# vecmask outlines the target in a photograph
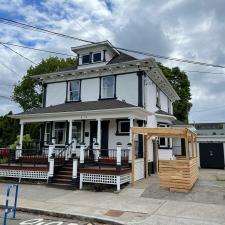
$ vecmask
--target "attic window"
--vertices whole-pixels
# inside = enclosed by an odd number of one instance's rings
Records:
[[[82,64],[86,64],[90,63],[90,55],[89,54],[87,55],[83,55],[82,58]]]
[[[98,53],[93,53],[93,62],[97,62],[101,61],[101,52],[96,52]]]

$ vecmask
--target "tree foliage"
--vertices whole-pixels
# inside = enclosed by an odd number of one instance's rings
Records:
[[[12,98],[16,102],[17,102],[24,111],[36,108],[41,106],[41,101],[42,97],[41,92],[41,84],[36,80],[31,77],[39,74],[49,73],[57,71],[73,65],[76,63],[76,59],[68,58],[64,59],[56,57],[49,57],[48,59],[42,60],[40,64],[34,67],[31,67],[28,69],[26,74],[19,83],[15,86]],[[0,116],[0,146],[8,146],[13,143],[17,140],[17,136],[19,133],[20,127],[19,120],[8,117],[9,114],[13,113],[11,112],[4,116]],[[39,138],[39,130],[40,124],[35,123],[33,124],[26,124],[24,128],[24,134],[30,136],[33,140]]]
[[[188,77],[185,72],[180,70],[179,67],[170,68],[163,66],[160,62],[159,65],[164,74],[167,78],[177,93],[180,98],[181,99],[173,103],[174,114],[178,120],[185,122],[188,122],[188,114],[192,106],[191,100],[190,83],[188,79]]]
[[[12,112],[9,112],[9,114],[0,117],[0,147],[5,147],[11,144],[15,141],[16,138],[19,133],[19,120],[13,119],[7,116],[12,114]]]
[[[15,86],[13,94],[13,100],[19,104],[24,111],[36,108],[41,106],[42,94],[41,88],[42,88],[40,83],[38,80],[32,79],[32,76],[41,74],[54,72],[64,68],[69,67],[75,64],[77,60],[70,58],[66,58],[50,57],[42,60],[41,63],[34,67],[32,65],[27,71],[27,73],[17,85]]]

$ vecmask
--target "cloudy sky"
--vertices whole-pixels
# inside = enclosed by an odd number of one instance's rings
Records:
[[[225,43],[224,39],[225,29],[225,1],[221,0],[143,0],[73,0],[68,1],[64,0],[0,0],[0,17],[11,19],[70,35],[94,41],[101,41],[107,39],[117,46],[168,56],[225,65]],[[225,121],[225,71],[220,68],[215,68],[168,61],[161,61],[168,66],[179,66],[182,70],[191,71],[209,72],[211,73],[187,72],[191,84],[192,100],[193,106],[189,117],[191,122],[220,121]],[[23,45],[66,53],[70,53],[70,47],[83,44],[82,42],[74,41],[14,27],[0,23],[0,41]],[[0,45],[0,96],[11,96],[14,84],[19,81],[32,64],[4,47]],[[49,54],[32,51],[10,46],[37,64],[43,58],[49,57]],[[4,98],[0,98],[0,114],[2,115],[10,111],[17,112],[22,111],[17,104]]]

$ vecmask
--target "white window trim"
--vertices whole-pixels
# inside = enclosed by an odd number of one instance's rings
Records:
[[[51,139],[51,123],[50,122],[46,122],[45,126],[44,137],[44,145],[49,145],[47,142],[47,134],[50,134],[48,135],[50,135],[50,139]],[[47,127],[49,123],[50,125],[50,129],[49,133],[48,133],[47,132]],[[51,142],[51,140],[48,141]]]
[[[80,101],[81,95],[81,80],[72,80],[68,82],[67,98],[67,101],[70,102],[75,102]],[[78,81],[79,83],[79,99],[77,100],[72,100],[71,97],[71,92],[73,91],[70,91],[71,87],[71,82],[73,82],[74,81]]]
[[[161,108],[161,97],[160,94],[161,96],[160,90],[157,86],[156,89],[156,106],[160,108]],[[157,102],[157,100],[158,100],[158,101]]]
[[[76,122],[82,123],[81,124],[81,143],[83,139],[83,122],[79,120],[74,120],[73,123]],[[80,146],[80,143],[77,142],[77,146]],[[72,125],[72,127],[73,127],[73,126]]]
[[[168,138],[164,137],[163,137],[165,140],[165,145],[161,145],[160,142],[161,137],[160,139],[159,137],[159,147],[168,147]],[[158,128],[159,127],[166,128],[167,126],[167,124],[159,124]]]
[[[120,120],[122,121],[118,121],[118,134],[129,134],[130,132],[131,131],[126,132],[122,132],[121,129],[121,123],[129,123],[130,126],[130,121],[128,120],[122,120],[124,121]]]
[[[61,144],[57,143],[55,144],[58,146],[65,146],[66,140],[66,124],[64,128],[63,127],[64,131],[64,140],[65,138],[64,143]],[[55,133],[56,135],[56,130],[58,130],[58,128],[56,128],[56,123],[65,123],[65,121],[57,121],[55,122],[54,131],[54,136],[56,140],[56,136]],[[60,129],[62,129],[61,127]]]
[[[105,76],[101,78],[101,86],[100,84],[101,88],[101,99],[109,99],[114,98],[115,94],[115,84],[116,80],[115,82],[115,76],[113,75],[108,75],[110,76]],[[109,77],[113,77],[113,83],[112,90],[113,88],[113,93],[111,97],[103,97],[103,81],[106,77],[107,79]]]

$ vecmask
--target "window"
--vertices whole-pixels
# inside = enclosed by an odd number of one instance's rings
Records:
[[[56,144],[65,144],[65,143],[66,137],[65,139],[66,133],[66,123],[64,122],[56,122],[55,125],[55,132]]]
[[[90,56],[88,53],[87,55],[83,55],[82,58],[82,64],[86,64],[90,63]]]
[[[173,103],[171,103],[169,98],[167,98],[168,109],[168,113],[171,113],[171,104]]]
[[[101,85],[101,98],[113,98],[114,96],[115,81],[115,77],[113,76],[108,76],[106,77],[102,77],[101,82],[102,82]]]
[[[97,52],[99,53],[93,53],[93,62],[97,62],[101,61],[101,52]]]
[[[72,125],[72,138],[76,138],[77,142],[77,144],[81,143],[82,142],[82,138],[81,125],[82,127],[81,122],[73,122]]]
[[[160,104],[160,91],[158,87],[157,86],[156,93],[156,106],[160,108],[161,107]]]
[[[168,147],[168,139],[166,138],[159,138],[159,147]],[[167,127],[167,124],[159,124],[158,127]]]
[[[129,135],[130,131],[130,121],[128,120],[117,120],[117,130],[116,134],[119,135]]]
[[[46,123],[45,129],[45,133],[44,138],[45,144],[49,144],[51,140],[51,123]]]
[[[69,84],[69,97],[70,95],[69,100],[72,101],[79,101],[80,99],[80,80],[73,80],[75,81],[70,81]]]

